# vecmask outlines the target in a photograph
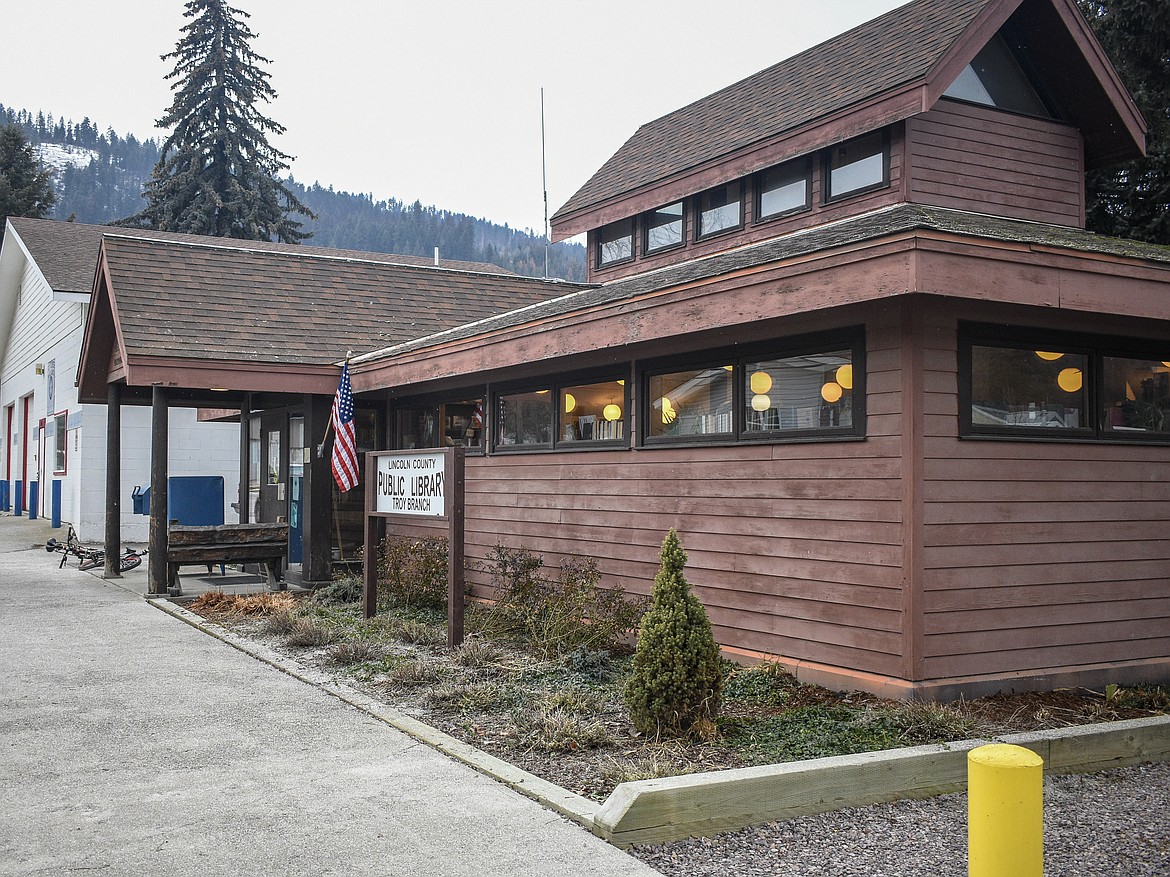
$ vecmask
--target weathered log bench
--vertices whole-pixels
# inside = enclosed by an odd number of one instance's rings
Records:
[[[282,580],[282,570],[288,551],[289,524],[285,523],[259,523],[255,524],[228,524],[213,526],[195,526],[171,525],[168,529],[167,569],[168,592],[173,596],[181,595],[178,572],[180,566],[186,564],[210,565],[232,563],[253,563],[264,564],[267,575],[267,584],[270,590],[283,590],[287,586]]]

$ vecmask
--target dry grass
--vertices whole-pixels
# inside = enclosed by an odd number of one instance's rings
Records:
[[[198,614],[234,617],[269,617],[277,614],[294,610],[300,602],[298,598],[286,592],[261,593],[250,595],[239,595],[227,594],[215,591],[209,591],[202,594],[186,608]]]

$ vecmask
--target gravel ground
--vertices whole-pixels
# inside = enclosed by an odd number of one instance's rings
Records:
[[[966,877],[966,794],[852,809],[772,823],[722,835],[662,845],[633,847],[630,852],[670,877],[906,877]],[[1170,877],[1170,764],[1159,763],[1088,775],[1052,776],[1045,781],[1045,877]]]

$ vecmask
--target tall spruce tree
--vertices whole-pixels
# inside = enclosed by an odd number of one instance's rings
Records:
[[[1086,175],[1087,226],[1096,232],[1170,245],[1170,4],[1163,0],[1077,0],[1081,8],[1148,123],[1147,156],[1126,163],[1093,171]]]
[[[167,78],[173,80],[174,102],[157,126],[173,131],[162,146],[160,159],[143,194],[148,204],[139,214],[117,223],[167,231],[256,240],[276,240],[293,244],[309,236],[291,214],[313,215],[278,177],[292,158],[269,144],[267,134],[282,134],[285,128],[262,114],[255,105],[277,97],[262,66],[270,62],[252,50],[249,42],[257,36],[244,21],[249,15],[218,0],[188,0],[184,16],[190,19],[174,51],[161,57],[177,62]]]
[[[3,232],[3,218],[9,216],[43,218],[47,216],[57,200],[49,172],[43,170],[29,141],[20,127],[14,124],[0,126],[0,236]]]

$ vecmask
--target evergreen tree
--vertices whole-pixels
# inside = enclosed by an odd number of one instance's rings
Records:
[[[670,529],[660,552],[661,565],[652,590],[652,605],[642,619],[631,673],[624,690],[624,697],[633,725],[644,733],[656,736],[689,734],[710,739],[715,735],[714,718],[719,708],[723,680],[719,648],[714,641],[710,621],[702,605],[692,593],[684,574],[686,555],[674,530]]]
[[[1089,172],[1086,177],[1087,226],[1096,232],[1170,245],[1170,4],[1162,0],[1079,0],[1079,5],[1148,123],[1147,156],[1126,163]]]
[[[20,127],[13,125],[0,126],[0,223],[7,216],[45,218],[56,202],[56,195],[53,189],[49,172],[42,169],[30,143]],[[0,224],[0,234],[4,227]]]
[[[224,0],[187,0],[185,17],[190,18],[174,51],[161,57],[175,60],[175,69],[166,77],[173,80],[174,100],[158,126],[173,132],[163,143],[160,158],[145,189],[146,208],[121,224],[178,232],[244,239],[297,242],[309,236],[290,214],[313,215],[278,177],[292,158],[269,144],[266,135],[283,133],[284,127],[261,114],[255,105],[277,97],[262,66],[270,62],[249,47],[255,35],[244,21],[249,14],[228,6]]]

